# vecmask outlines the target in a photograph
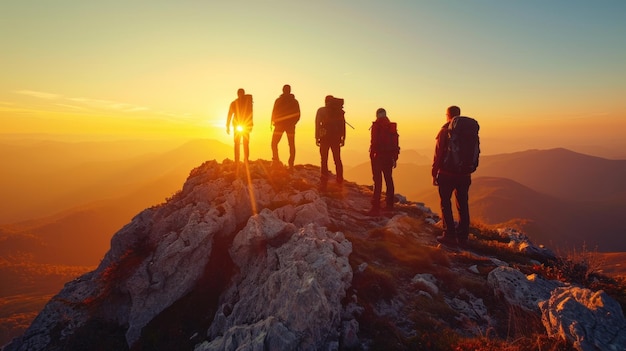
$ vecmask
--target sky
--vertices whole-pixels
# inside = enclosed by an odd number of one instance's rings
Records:
[[[270,117],[272,107],[284,84],[290,84],[303,112],[296,134],[298,146],[314,148],[313,127],[315,114],[327,94],[345,98],[346,119],[351,124],[345,146],[367,150],[370,126],[377,108],[385,107],[390,118],[398,123],[402,148],[432,148],[437,131],[445,121],[445,109],[451,105],[461,106],[462,114],[477,118],[481,125],[481,144],[484,154],[538,148],[595,146],[609,149],[624,146],[626,121],[626,0],[587,1],[571,0],[540,1],[464,0],[353,0],[317,1],[249,0],[231,1],[185,0],[117,1],[24,0],[0,2],[0,135],[37,134],[78,138],[211,138],[231,143],[225,132],[226,112],[239,87],[253,95],[255,128],[250,139],[261,157],[268,158],[271,134]]]

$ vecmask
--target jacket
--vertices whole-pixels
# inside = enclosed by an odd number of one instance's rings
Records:
[[[436,142],[434,155],[432,167],[432,175],[435,179],[440,172],[446,155],[448,144],[448,133],[449,121],[442,126],[442,127],[436,137]]]
[[[229,125],[232,117],[232,122],[234,127],[240,126],[244,127],[245,130],[250,131],[253,126],[253,118],[252,95],[247,94],[242,97],[238,98],[231,102],[227,118],[227,125]]]
[[[275,101],[271,117],[271,120],[274,125],[280,124],[289,125],[295,125],[299,121],[300,117],[300,108],[298,102],[293,94],[281,94]]]

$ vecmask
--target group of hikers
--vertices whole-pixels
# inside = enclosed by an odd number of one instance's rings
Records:
[[[443,224],[443,234],[437,237],[438,242],[447,247],[463,247],[467,244],[470,222],[468,196],[472,173],[477,169],[479,156],[478,123],[473,118],[462,116],[459,106],[449,106],[446,111],[446,121],[437,135],[432,170],[433,185],[438,186]],[[394,210],[395,192],[392,171],[396,166],[400,151],[397,124],[390,121],[384,108],[379,108],[376,112],[376,119],[370,128],[371,136],[369,153],[374,184],[371,208],[366,214],[373,216],[381,215],[381,211],[390,212]],[[345,113],[343,109],[344,100],[328,94],[325,98],[325,104],[317,110],[315,121],[315,139],[320,152],[321,162],[320,191],[326,191],[330,173],[328,169],[329,152],[332,152],[335,169],[335,182],[341,187],[343,183],[343,166],[340,152],[345,143],[346,127]],[[271,116],[273,131],[271,143],[273,166],[281,166],[278,151],[278,146],[283,134],[287,135],[289,150],[288,168],[293,170],[295,158],[295,128],[300,118],[300,106],[289,85],[283,85],[282,93],[275,101]],[[231,102],[227,117],[226,130],[229,135],[232,125],[234,132],[234,154],[236,163],[240,163],[240,148],[243,141],[244,163],[249,161],[249,139],[253,124],[252,95],[246,94],[244,89],[237,89],[238,98]],[[451,197],[454,193],[459,219],[458,224],[454,222]],[[386,186],[384,205],[381,209],[382,185],[383,178]]]

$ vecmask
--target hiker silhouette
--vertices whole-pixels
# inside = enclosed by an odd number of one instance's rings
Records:
[[[376,119],[372,124],[371,129],[370,157],[374,186],[372,201],[372,205],[369,215],[378,215],[380,212],[380,203],[381,197],[383,176],[386,184],[385,202],[386,204],[385,210],[389,211],[393,210],[395,195],[395,191],[392,173],[393,167],[395,169],[400,149],[398,143],[397,125],[389,120],[385,109],[379,108],[376,112]]]
[[[300,109],[299,104],[295,97],[291,92],[291,85],[283,85],[283,92],[275,101],[271,117],[271,122],[274,128],[271,144],[273,165],[280,165],[278,146],[283,134],[286,133],[289,147],[289,156],[288,163],[290,170],[294,166],[296,150],[295,143],[295,127],[300,118]]]
[[[471,183],[471,173],[476,169],[479,151],[478,144],[478,124],[474,119],[461,116],[461,109],[457,106],[449,106],[446,112],[446,122],[440,130],[436,138],[436,145],[432,168],[433,185],[437,186],[440,197],[441,212],[443,219],[443,235],[437,237],[437,241],[446,246],[466,246],[468,241],[470,220],[469,207],[469,190]],[[469,138],[469,143],[459,143],[452,147],[455,136],[453,129],[469,128],[460,132],[464,139]],[[456,206],[459,217],[458,225],[455,225],[451,200],[452,194],[455,194]],[[469,157],[473,166],[468,168],[462,167],[457,167],[457,163],[465,164],[463,157]],[[459,121],[469,121],[467,124],[463,122],[462,127],[457,127]]]
[[[253,125],[253,104],[252,95],[246,94],[244,89],[240,88],[237,92],[238,98],[231,102],[227,117],[226,128],[227,134],[230,134],[231,122],[234,130],[234,155],[236,164],[240,161],[240,143],[243,138],[244,162],[248,163],[249,157],[249,141],[250,135]]]
[[[320,189],[326,190],[329,176],[328,165],[328,161],[329,149],[333,154],[333,159],[335,164],[336,176],[336,182],[341,186],[343,183],[343,167],[340,152],[345,143],[346,131],[345,113],[343,109],[344,100],[329,95],[325,97],[325,106],[319,108],[316,114],[316,126],[315,130],[316,144],[320,148],[321,166]]]

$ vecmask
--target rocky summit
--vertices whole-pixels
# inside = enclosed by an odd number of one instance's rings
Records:
[[[568,279],[566,261],[514,230],[473,227],[469,249],[446,249],[437,246],[435,238],[440,231],[437,216],[419,203],[410,202],[398,194],[395,210],[368,217],[372,188],[350,182],[332,184],[323,192],[318,189],[320,167],[302,164],[290,169],[261,160],[239,165],[226,160],[221,163],[210,160],[192,171],[181,190],[161,204],[144,210],[112,237],[110,248],[97,269],[69,283],[51,299],[23,335],[4,347],[3,351],[70,350],[386,350],[534,350],[626,350],[626,322],[623,314],[624,288],[607,277],[586,274],[580,279]]]

